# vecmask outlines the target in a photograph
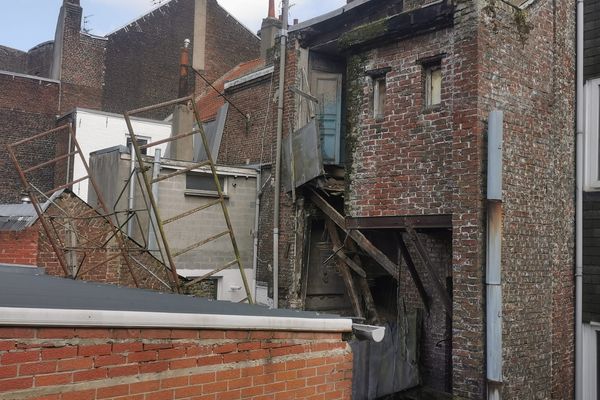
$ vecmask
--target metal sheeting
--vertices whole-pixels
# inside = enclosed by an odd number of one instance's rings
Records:
[[[37,221],[38,217],[32,204],[0,204],[0,231],[21,231],[33,225]],[[41,205],[42,211],[45,211],[56,198],[62,194],[63,190],[60,190],[53,194],[48,201]]]
[[[420,385],[419,372],[418,347],[418,328],[420,324],[420,318],[418,313],[410,313],[400,325],[395,322],[386,323],[386,334],[382,342],[362,341],[354,340],[349,342],[353,353],[353,377],[352,398],[369,400],[392,394]]]
[[[291,191],[293,187],[298,187],[311,180],[324,174],[319,134],[314,118],[310,123],[283,139],[283,186],[286,191]]]
[[[203,123],[203,127],[210,147],[211,154],[214,160],[216,160],[219,152],[220,147],[228,112],[229,104],[225,103],[219,110],[214,121]],[[195,150],[194,152],[195,156],[194,161],[202,161],[208,158],[202,142],[199,136],[195,137]]]

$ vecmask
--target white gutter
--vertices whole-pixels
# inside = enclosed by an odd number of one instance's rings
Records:
[[[576,105],[577,109],[576,160],[576,214],[575,229],[576,233],[575,238],[576,247],[575,252],[575,324],[575,400],[583,400],[583,333],[582,306],[583,254],[583,245],[582,241],[583,237],[583,183],[584,153],[583,145],[584,141],[584,81],[583,68],[584,46],[584,0],[577,0],[577,56],[577,96]]]
[[[352,320],[343,318],[329,319],[236,315],[171,313],[124,311],[26,308],[0,307],[0,326],[57,326],[147,328],[244,330],[304,331],[323,332],[352,332]]]

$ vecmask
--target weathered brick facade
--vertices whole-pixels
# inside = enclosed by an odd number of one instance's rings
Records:
[[[123,399],[134,400],[167,399],[238,399],[242,398],[267,399],[351,399],[352,357],[348,344],[342,341],[340,333],[252,331],[221,330],[45,328],[0,327],[0,397],[14,399],[60,400],[79,399]]]
[[[490,110],[504,110],[504,208],[502,260],[503,298],[503,398],[571,398],[573,394],[573,306],[574,136],[574,2],[537,1],[522,10],[504,2],[482,0],[454,3],[452,25],[402,39],[373,41],[347,49],[344,93],[346,100],[346,216],[355,217],[452,214],[452,233],[448,234],[421,234],[441,277],[452,294],[452,322],[447,324],[438,299],[434,298],[434,310],[423,322],[429,333],[422,341],[423,380],[431,387],[452,392],[458,398],[483,399],[486,390],[485,327],[486,204],[487,122]],[[294,305],[298,291],[305,254],[304,218],[312,212],[303,205],[302,191],[297,191],[300,200],[294,207],[289,194],[283,192],[280,245],[280,297],[283,305]],[[439,60],[442,73],[441,104],[429,108],[424,105],[425,66]],[[232,144],[220,154],[241,154],[223,162],[243,162],[242,154],[255,155],[251,136],[235,144],[233,131],[241,130],[241,119],[236,123],[229,119],[223,142]],[[390,68],[386,75],[386,100],[383,118],[373,118],[373,85],[367,71]],[[259,279],[270,280],[270,223],[261,224],[261,231]],[[292,32],[286,69],[285,88],[299,84],[297,43]],[[423,307],[406,269],[400,282],[401,294],[409,307]],[[296,105],[293,93],[285,90],[284,136],[288,131],[288,121],[294,121]],[[262,218],[272,220],[270,185],[261,198]],[[247,88],[247,97],[264,98],[265,84],[258,95],[258,88]],[[425,1],[407,2],[404,10],[419,10]],[[312,32],[300,32],[300,44],[314,39]],[[376,23],[368,34],[385,36]],[[233,94],[243,105],[246,94]],[[277,91],[277,67],[272,80]],[[371,237],[383,249],[390,246]]]

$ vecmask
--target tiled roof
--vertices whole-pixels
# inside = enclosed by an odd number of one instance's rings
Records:
[[[203,122],[214,120],[218,111],[225,103],[224,99],[213,89],[209,87],[205,92],[197,97],[197,104],[200,111],[200,117]],[[226,82],[237,79],[262,68],[265,64],[264,59],[260,58],[241,63],[223,75],[214,82],[213,86],[218,89],[221,93],[224,91],[224,86]]]

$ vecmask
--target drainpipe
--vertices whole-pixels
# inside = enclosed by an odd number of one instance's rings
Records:
[[[490,114],[488,121],[488,163],[487,186],[487,246],[486,253],[487,257],[486,264],[486,356],[487,400],[501,400],[502,376],[502,285],[501,262],[502,228],[502,183],[503,177],[502,173],[503,159],[503,111],[494,110]]]
[[[281,150],[283,123],[285,71],[287,41],[288,27],[288,16],[289,0],[283,0],[282,17],[281,41],[280,48],[280,62],[278,104],[277,129],[276,153],[275,176],[274,201],[273,236],[273,296],[274,308],[278,308],[279,298],[278,288],[279,282],[279,243],[280,193],[281,187],[280,183],[281,167]]]
[[[262,176],[260,166],[257,170],[256,183],[256,196],[255,215],[253,237],[253,270],[252,291],[254,296],[256,296],[256,278],[257,274],[258,252],[259,230],[260,209],[261,187],[261,182]]]
[[[136,180],[135,167],[136,160],[135,153],[134,149],[132,144],[130,151],[130,170],[131,178],[129,184],[128,208],[128,212],[127,217],[131,217],[134,207],[135,185]],[[133,220],[129,218],[127,225],[127,236],[132,239],[133,229]]]
[[[575,282],[575,289],[576,293],[575,304],[575,381],[575,400],[583,400],[583,350],[582,291],[583,269],[583,202],[582,198],[583,194],[584,142],[584,77],[583,73],[584,39],[584,0],[577,0],[577,7],[577,94],[576,105],[577,109],[576,160],[576,221],[575,225],[576,239]]]
[[[156,251],[160,250],[158,244],[157,234],[156,231],[157,223],[156,218],[151,205],[150,214],[150,222],[148,236],[148,250],[152,251]],[[160,173],[161,167],[161,149],[155,149],[155,153],[153,162],[152,177],[153,180],[157,179]],[[159,204],[159,182],[154,182],[151,188],[153,197],[156,199],[156,203]]]

